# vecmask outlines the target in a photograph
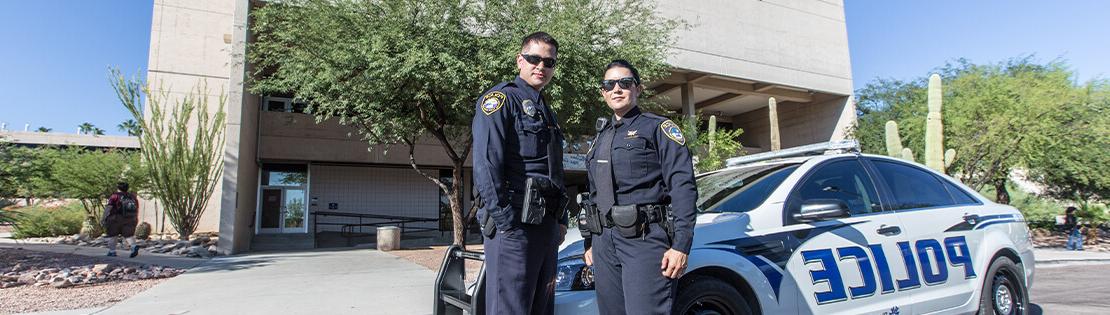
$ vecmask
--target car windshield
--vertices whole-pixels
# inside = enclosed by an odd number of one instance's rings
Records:
[[[699,213],[712,212],[747,212],[762,204],[769,194],[777,187],[797,168],[799,164],[774,164],[772,165],[764,165],[727,170],[699,177],[696,182],[699,195],[697,205]]]

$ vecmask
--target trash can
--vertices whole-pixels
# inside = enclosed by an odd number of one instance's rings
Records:
[[[401,231],[399,227],[392,226],[377,227],[377,249],[380,251],[390,251],[400,249]]]

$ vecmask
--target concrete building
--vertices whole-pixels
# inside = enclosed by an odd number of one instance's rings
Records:
[[[312,247],[319,232],[352,232],[356,223],[369,218],[313,216],[328,212],[427,218],[432,221],[408,223],[409,227],[450,228],[441,219],[447,211],[439,189],[409,167],[407,152],[367,146],[352,129],[331,121],[315,123],[313,117],[300,113],[303,106],[286,97],[248,94],[244,85],[246,42],[249,37],[248,13],[260,3],[244,0],[155,0],[150,51],[148,80],[169,88],[172,95],[181,95],[202,80],[214,107],[221,91],[226,91],[228,112],[223,179],[203,218],[200,231],[219,231],[221,250],[232,253],[264,248]],[[668,78],[647,84],[666,98],[668,106],[677,113],[715,115],[723,127],[745,129],[741,141],[751,151],[770,150],[767,98],[776,97],[783,147],[841,139],[854,121],[851,72],[843,4],[841,0],[720,0],[698,1],[659,0],[660,14],[685,19],[693,27],[679,32],[669,63],[674,69]],[[426,170],[448,176],[450,162],[438,146],[431,143],[416,146],[417,163]],[[464,172],[466,196],[472,196],[469,172]]]
[[[0,130],[0,141],[5,141],[14,145],[31,147],[54,146],[73,146],[96,149],[139,150],[139,145],[138,138],[133,136],[94,135],[85,134],[50,132],[10,131],[4,130]]]

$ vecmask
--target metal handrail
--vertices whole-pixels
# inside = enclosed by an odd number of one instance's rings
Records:
[[[313,230],[315,235],[320,233],[318,227],[321,225],[340,225],[340,235],[347,238],[348,247],[355,236],[354,228],[368,226],[399,225],[403,233],[407,230],[430,231],[439,230],[435,228],[406,227],[406,223],[438,222],[439,218],[408,217],[404,216],[385,215],[361,213],[322,211],[316,211],[311,213],[313,217]],[[317,216],[330,216],[358,218],[360,223],[321,223]],[[363,222],[364,219],[368,219],[385,220],[381,222]],[[314,247],[319,247],[318,240],[314,240]]]

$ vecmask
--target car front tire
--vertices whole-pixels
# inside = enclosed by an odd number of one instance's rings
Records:
[[[712,277],[695,275],[687,279],[682,279],[679,291],[675,301],[673,314],[692,315],[748,315],[753,314],[749,303],[734,287],[723,281]]]
[[[992,263],[986,273],[979,305],[979,314],[986,315],[996,314],[1003,315],[1020,315],[1027,314],[1028,304],[1028,296],[1021,267],[1007,257],[998,257]]]

